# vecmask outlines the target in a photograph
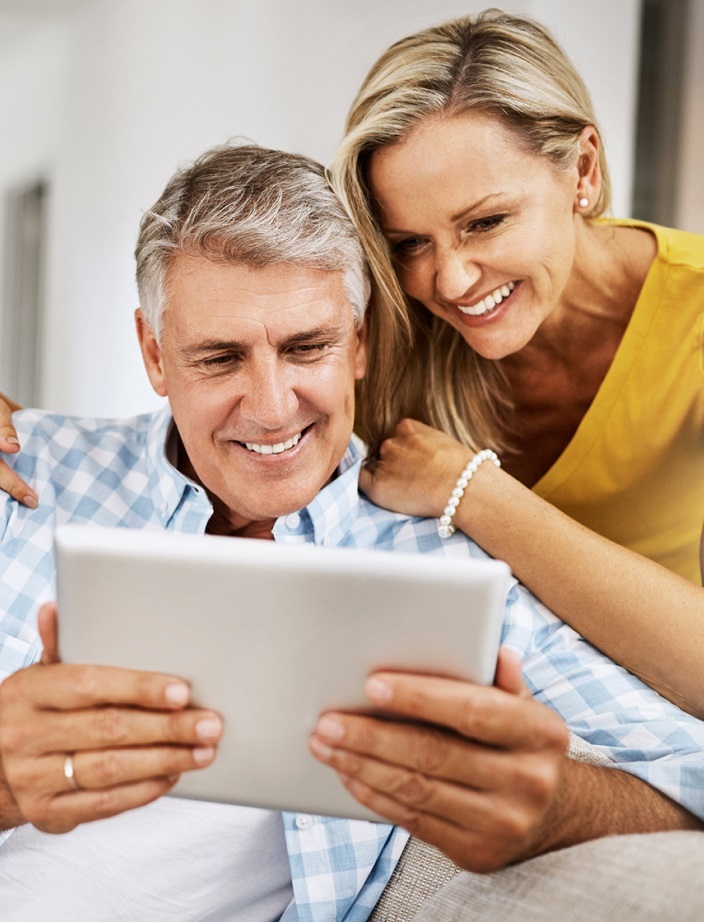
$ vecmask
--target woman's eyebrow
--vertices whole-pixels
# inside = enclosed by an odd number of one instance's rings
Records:
[[[462,220],[472,213],[484,207],[491,202],[492,199],[503,199],[506,195],[505,191],[491,193],[465,207],[459,212],[450,217],[450,223],[456,223]],[[393,236],[416,235],[418,231],[408,230],[404,230],[385,226],[383,222],[380,222],[380,226],[384,235]]]

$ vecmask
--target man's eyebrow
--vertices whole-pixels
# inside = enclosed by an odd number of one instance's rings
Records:
[[[217,352],[232,351],[236,352],[245,350],[247,347],[242,343],[231,340],[205,340],[194,345],[184,346],[180,351],[184,357],[190,358],[209,353]]]
[[[286,337],[278,344],[280,348],[289,348],[296,345],[312,342],[327,341],[338,341],[343,335],[343,327],[332,325],[312,328],[312,329],[298,332]],[[248,344],[234,340],[221,340],[213,339],[204,341],[182,348],[182,355],[186,358],[194,358],[206,354],[222,352],[245,352],[250,348]]]
[[[343,329],[338,326],[327,326],[310,329],[312,330],[302,331],[285,338],[279,346],[288,347],[310,342],[331,341],[338,341],[343,335]]]

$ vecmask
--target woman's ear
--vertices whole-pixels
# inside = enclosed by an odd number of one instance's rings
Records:
[[[600,198],[602,181],[599,157],[600,149],[600,141],[599,136],[594,126],[588,125],[583,128],[578,137],[577,170],[577,187],[575,193],[575,212],[589,214]]]
[[[141,309],[136,309],[135,318],[137,334],[145,368],[151,384],[156,393],[162,397],[168,396],[163,368],[162,351],[152,328],[146,320]]]

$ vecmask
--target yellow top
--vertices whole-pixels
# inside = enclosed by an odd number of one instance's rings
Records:
[[[533,488],[535,492],[584,525],[696,582],[700,583],[699,544],[704,518],[704,237],[631,220],[612,223],[649,228],[657,238],[658,250],[613,363],[578,429],[562,455]]]

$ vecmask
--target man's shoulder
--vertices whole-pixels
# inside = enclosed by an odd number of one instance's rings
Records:
[[[458,530],[449,540],[439,537],[437,520],[433,518],[411,516],[390,511],[376,505],[364,495],[360,493],[359,510],[353,531],[360,545],[364,543],[371,547],[387,550],[415,553],[431,553],[447,557],[489,559],[487,554],[473,541]]]
[[[125,448],[137,449],[144,444],[162,411],[122,419],[112,418],[72,416],[34,409],[26,409],[15,412],[13,420],[23,450],[17,456],[8,456],[7,460],[13,457],[19,461],[49,456],[59,453],[63,455],[69,450],[77,456],[90,455],[93,451],[118,453]]]

